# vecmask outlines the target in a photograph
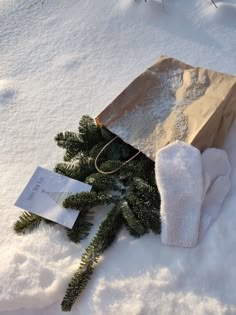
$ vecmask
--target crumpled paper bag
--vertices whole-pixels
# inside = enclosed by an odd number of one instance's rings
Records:
[[[123,140],[142,152],[154,161],[157,150],[176,140],[181,140],[196,147],[201,151],[209,147],[222,147],[224,140],[235,117],[236,111],[236,77],[222,73],[198,67],[191,66],[173,58],[162,56],[156,63],[139,76],[110,104],[96,117],[97,124],[104,125]]]

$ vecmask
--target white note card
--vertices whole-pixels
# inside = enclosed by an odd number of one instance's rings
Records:
[[[72,228],[79,214],[79,210],[67,209],[63,208],[62,203],[65,198],[73,194],[83,192],[89,192],[93,188],[89,185],[45,169],[41,167],[38,167],[23,191],[15,203],[16,206],[50,220],[60,224],[69,228]]]

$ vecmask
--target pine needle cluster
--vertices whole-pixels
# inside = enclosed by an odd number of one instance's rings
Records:
[[[87,183],[92,186],[91,192],[85,192],[73,195],[64,200],[63,207],[77,209],[80,213],[72,229],[67,229],[67,235],[73,242],[79,242],[89,234],[95,212],[98,205],[114,205],[99,227],[95,236],[82,256],[80,265],[70,282],[62,303],[62,311],[69,311],[77,298],[81,294],[90,278],[101,253],[112,243],[120,228],[125,225],[133,237],[139,237],[150,231],[160,234],[160,196],[155,183],[154,168],[154,163],[141,153],[133,160],[126,164],[118,171],[112,174],[104,174],[97,171],[95,165],[95,160],[100,151],[109,141],[116,136],[103,126],[98,126],[90,116],[83,116],[79,124],[78,132],[71,132],[59,133],[55,138],[57,145],[65,150],[64,161],[55,166],[55,172]],[[99,158],[99,168],[104,172],[109,172],[120,167],[128,159],[138,152],[135,149],[117,137],[106,149]],[[15,231],[22,234],[28,229],[34,229],[43,219],[32,214],[24,212],[15,225]]]

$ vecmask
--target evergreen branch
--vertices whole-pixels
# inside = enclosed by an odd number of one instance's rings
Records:
[[[100,170],[105,172],[109,172],[114,170],[115,169],[119,168],[121,166],[122,162],[118,160],[109,160],[105,162],[100,165]]]
[[[64,161],[69,161],[76,155],[80,152],[86,152],[87,145],[81,141],[79,135],[73,132],[69,132],[67,131],[64,133],[60,133],[54,138],[58,146],[67,150],[66,151],[64,158]]]
[[[100,127],[101,132],[101,136],[103,137],[106,142],[108,142],[113,139],[116,135],[114,134],[110,131],[103,125]]]
[[[121,159],[124,160],[126,160],[130,158],[139,151],[137,150],[119,138],[118,140],[119,142],[119,151],[121,155]]]
[[[128,229],[131,235],[138,237],[146,233],[147,231],[147,230],[135,216],[129,206],[127,202],[125,200],[120,203],[120,207],[123,217],[124,218]]]
[[[121,182],[116,177],[116,176],[107,175],[107,174],[96,173],[87,177],[85,181],[88,184],[92,185],[94,189],[99,190],[107,191],[108,190],[122,190],[124,187]]]
[[[131,161],[123,167],[121,169],[120,174],[120,178],[124,180],[131,179],[135,176],[145,179],[146,178],[145,171],[143,165],[143,163],[137,159]]]
[[[122,139],[118,138],[114,141],[113,145],[116,151],[116,153],[119,153],[120,157],[117,159],[125,160],[129,158],[137,152],[138,151],[131,146],[123,141]],[[104,126],[101,126],[100,128],[102,137],[103,137],[106,143],[112,140],[112,139],[117,136],[114,134]],[[114,160],[116,160],[115,157]]]
[[[81,211],[77,219],[76,220],[74,225],[72,229],[68,229],[67,232],[69,239],[75,243],[77,243],[79,242],[88,236],[90,230],[93,225],[91,222],[93,219],[93,212],[89,210],[87,211]]]
[[[155,170],[154,163],[151,159],[147,158],[144,154],[140,153],[138,157],[138,158],[133,161],[132,161],[139,171],[135,173],[136,178],[137,177],[139,177],[143,179],[150,184],[154,186],[156,186],[155,177]],[[132,167],[132,163],[130,166]],[[127,166],[128,168],[128,165]]]
[[[108,147],[106,147],[106,148],[99,157],[99,164],[103,164],[105,162],[110,160],[115,162],[118,160],[124,160],[123,152],[122,147],[115,141],[111,143],[110,143]],[[107,143],[103,142],[100,142],[93,147],[89,153],[89,156],[95,159],[99,154]]]
[[[75,273],[69,284],[62,302],[61,305],[63,311],[70,311],[75,301],[80,295],[85,288],[93,272],[94,268],[94,264],[98,262],[98,259],[101,254],[114,240],[123,222],[120,210],[118,206],[114,206],[112,210],[108,214],[106,218],[99,227],[98,231],[92,241],[87,248],[82,256],[80,265],[78,269]]]
[[[145,202],[134,195],[134,194],[130,193],[127,197],[127,201],[130,207],[137,218],[142,224],[145,228],[150,228],[154,233],[159,234],[160,234],[160,214],[157,208],[154,208],[149,202]]]
[[[54,138],[58,146],[63,148],[67,150],[66,156],[64,158],[65,161],[67,161],[80,152],[88,153],[95,144],[103,140],[101,135],[100,128],[97,126],[92,118],[88,116],[82,116],[79,126],[79,135],[78,133],[66,131],[65,133],[60,133]]]
[[[154,210],[151,210],[148,216],[149,223],[149,227],[155,235],[156,234],[161,234],[161,220],[160,213]]]
[[[93,119],[88,116],[83,116],[80,121],[79,126],[79,133],[67,132],[58,134],[55,138],[58,145],[66,150],[64,158],[64,163],[57,164],[55,168],[56,172],[72,178],[87,182],[93,186],[93,191],[89,192],[84,192],[70,196],[64,200],[63,207],[78,209],[80,213],[72,229],[67,229],[67,235],[74,242],[78,242],[88,235],[92,225],[93,215],[92,208],[98,205],[113,203],[115,205],[101,224],[94,238],[82,256],[80,265],[69,285],[62,303],[62,310],[66,311],[70,310],[77,297],[81,294],[85,287],[93,272],[95,263],[97,262],[101,254],[112,242],[123,223],[125,223],[131,235],[138,237],[142,235],[150,229],[155,233],[160,233],[160,197],[155,181],[154,162],[141,153],[133,160],[128,163],[118,171],[111,175],[96,173],[96,169],[94,163],[95,159],[106,143],[115,138],[115,135],[103,126],[101,127],[96,125]],[[117,137],[104,151],[99,159],[100,169],[105,172],[109,172],[120,167],[123,162],[127,160],[138,151]],[[14,228],[17,233],[24,233],[27,228],[35,228],[42,220],[48,221],[35,215],[25,212],[16,223]],[[110,190],[111,194],[105,193]]]
[[[106,144],[105,142],[100,142],[98,143],[94,146],[93,147],[90,151],[89,154],[89,156],[95,159],[98,155],[102,149]],[[103,156],[100,159],[100,161],[104,160],[105,162],[106,158],[105,155],[101,155]]]
[[[135,187],[135,191],[128,199],[132,206],[133,211],[145,226],[149,227],[155,234],[160,234],[161,230],[160,209],[160,205],[161,201],[159,192],[157,188],[150,185],[143,180],[136,177],[132,180]],[[135,197],[134,195],[135,192]]]
[[[131,156],[130,152],[130,148],[124,142],[122,143],[119,142],[123,141],[118,138],[108,146],[102,155],[106,156],[106,160],[119,160],[124,161],[130,157]]]
[[[59,163],[55,166],[54,171],[63,175],[79,180],[84,181],[86,177],[95,172],[94,160],[91,158],[81,153],[82,154],[77,154],[73,159],[73,160],[69,162]]]
[[[14,229],[18,234],[25,233],[27,229],[28,230],[30,231],[37,227],[40,223],[42,219],[42,218],[34,214],[24,211],[20,217],[18,219],[14,226]]]
[[[71,150],[67,149],[64,155],[63,159],[65,162],[69,162],[76,156],[78,152],[76,151]]]
[[[81,143],[81,141],[79,136],[77,133],[73,132],[65,131],[67,132],[62,133],[62,132],[56,135],[54,139],[59,147],[66,149],[70,149],[70,148],[75,146]]]
[[[105,204],[110,203],[114,200],[113,199],[111,195],[106,193],[100,192],[96,193],[98,192],[90,191],[92,192],[83,192],[72,195],[66,198],[63,202],[63,207],[68,208],[77,209],[75,210],[85,211],[90,209],[96,206]]]
[[[118,138],[108,145],[99,158],[100,163],[104,162],[108,160],[114,160],[112,161],[120,160],[124,161],[131,157],[137,150],[134,149],[130,146],[124,143],[121,139]],[[101,141],[94,145],[89,154],[89,155],[95,159],[101,151],[103,148],[108,142],[106,142],[102,139],[99,140]]]
[[[133,183],[136,190],[136,192],[139,197],[140,198],[145,201],[149,201],[154,207],[159,209],[160,207],[160,195],[158,190],[157,187],[154,187],[150,185],[142,179],[137,177],[134,177],[133,179]]]
[[[82,142],[86,145],[86,149],[91,150],[93,146],[102,140],[101,134],[100,127],[96,125],[94,119],[87,115],[83,115],[79,123],[79,136]]]

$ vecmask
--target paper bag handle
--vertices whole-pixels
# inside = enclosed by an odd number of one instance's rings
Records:
[[[110,171],[104,171],[100,170],[97,164],[98,159],[102,153],[112,142],[118,138],[118,136],[116,136],[106,144],[101,150],[98,154],[95,160],[95,167],[99,173],[104,174],[112,174],[118,171],[119,170],[129,162],[135,158],[141,151],[139,151],[133,156],[126,161],[123,162],[119,167],[114,170]]]

